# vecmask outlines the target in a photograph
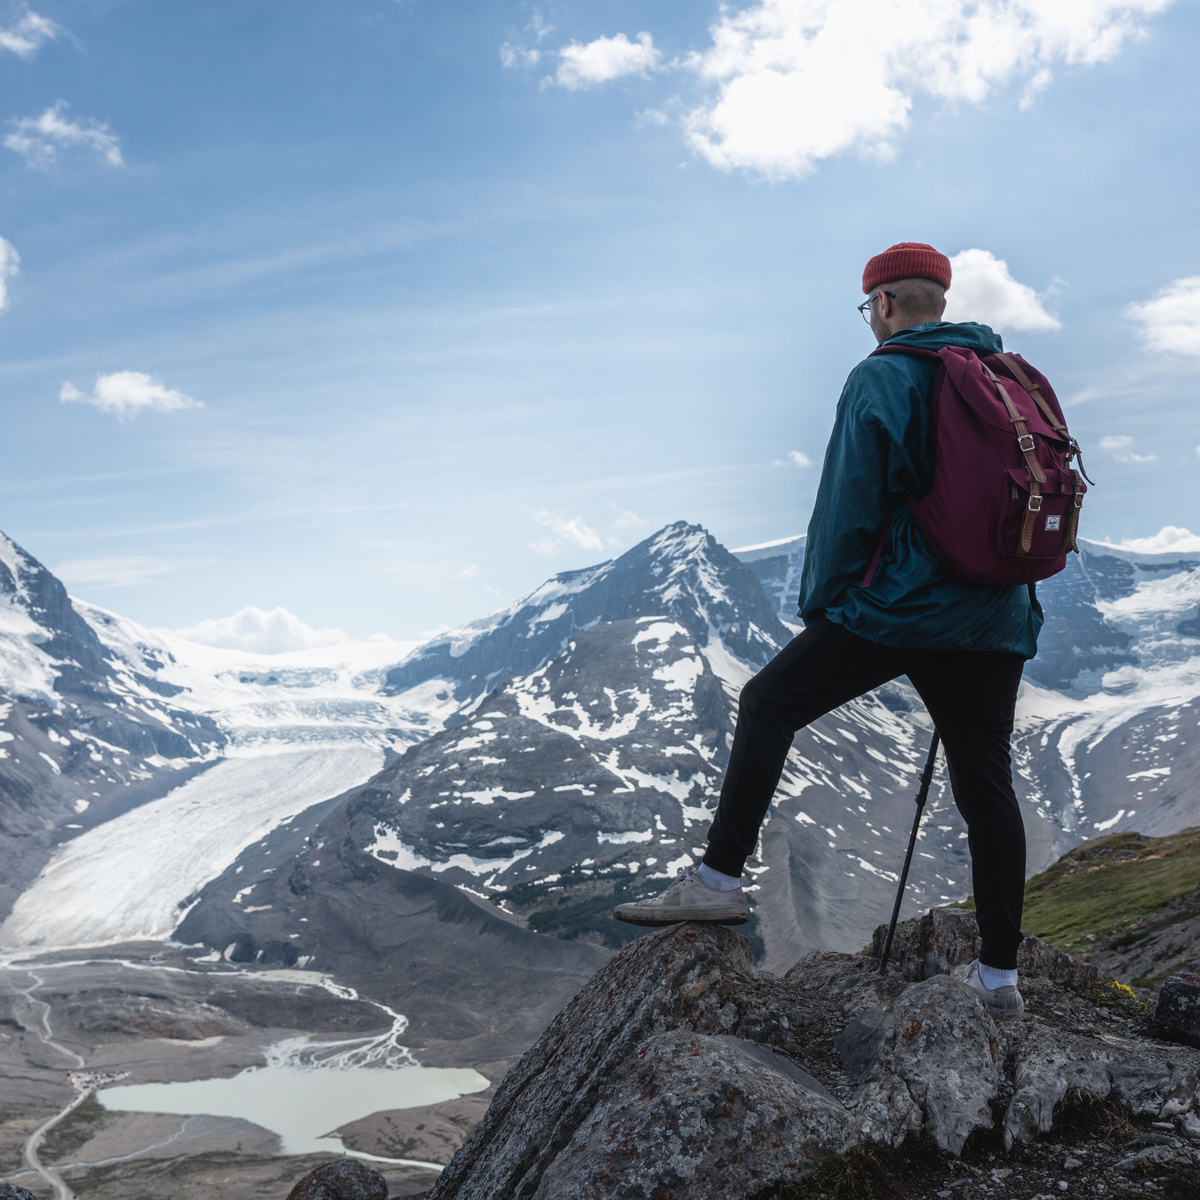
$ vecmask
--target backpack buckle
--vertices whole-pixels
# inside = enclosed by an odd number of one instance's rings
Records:
[[[1082,508],[1084,497],[1084,493],[1080,492],[1076,492],[1074,495],[1075,503],[1075,508],[1078,509]]]
[[[1034,438],[1032,434],[1026,433],[1018,437],[1018,444],[1022,453],[1032,453],[1035,448]]]
[[[1030,494],[1028,501],[1028,510],[1033,513],[1039,512],[1042,506],[1042,502],[1043,498],[1041,494]]]

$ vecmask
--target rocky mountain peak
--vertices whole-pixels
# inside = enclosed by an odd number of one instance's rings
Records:
[[[73,687],[94,693],[107,673],[104,650],[95,633],[76,611],[62,583],[40,562],[4,534],[0,533],[0,603],[7,611],[5,633],[13,633],[25,640],[24,654],[7,644],[4,656],[15,670],[3,682],[6,690],[19,693],[23,688],[29,699],[54,700],[54,692]],[[17,663],[20,658],[30,659],[28,644],[34,645],[41,673],[28,669],[33,664]]]
[[[572,635],[602,623],[665,615],[680,622],[703,646],[718,638],[732,656],[760,665],[789,637],[751,571],[699,525],[676,521],[611,561],[558,575],[506,609],[426,643],[387,674],[387,688],[396,693],[440,677],[454,686],[460,699],[470,700],[511,677],[536,671],[565,650]]]

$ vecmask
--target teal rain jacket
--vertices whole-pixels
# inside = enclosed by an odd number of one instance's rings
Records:
[[[903,499],[925,495],[932,486],[935,432],[929,400],[937,365],[907,356],[890,355],[864,359],[849,375],[839,401],[809,528],[799,596],[800,616],[807,622],[822,615],[866,639],[894,647],[1012,652],[1031,659],[1044,616],[1031,586],[982,586],[953,577],[931,554]],[[1002,351],[1001,338],[986,326],[975,323],[930,322],[907,329],[888,339],[888,344],[907,344],[935,350],[949,344],[967,347],[982,355]],[[879,566],[868,589],[861,586],[885,526],[887,530]]]

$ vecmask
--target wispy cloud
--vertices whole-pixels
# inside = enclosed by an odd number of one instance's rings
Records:
[[[1115,461],[1122,463],[1130,463],[1143,464],[1157,461],[1157,455],[1153,453],[1139,454],[1134,449],[1134,438],[1127,435],[1110,435],[1102,438],[1099,444],[1100,450],[1111,455]]]
[[[548,555],[569,544],[596,552],[613,549],[628,543],[630,535],[646,526],[647,521],[636,513],[610,503],[613,516],[604,532],[586,523],[580,515],[570,518],[545,510],[535,513],[536,523],[550,531],[549,535],[529,544],[530,548],[539,554]]]
[[[499,53],[502,65],[506,68],[527,67],[535,66],[541,60],[541,52],[536,48],[523,46],[517,43],[506,42],[501,45]]]
[[[90,404],[104,412],[114,414],[121,422],[130,421],[142,411],[170,412],[205,407],[202,403],[179,391],[168,388],[158,379],[142,372],[124,371],[98,375],[92,394],[84,394],[70,382],[64,382],[60,391],[60,401]]]
[[[500,47],[501,64],[506,68],[532,67],[542,60],[543,52],[535,46],[528,46],[512,37]],[[540,44],[542,40],[552,32],[554,27],[546,22],[540,12],[535,11],[525,28],[525,32],[532,35],[536,43]]]
[[[0,49],[9,51],[25,59],[32,58],[43,44],[58,37],[63,31],[61,26],[22,5],[20,11],[20,15],[10,26],[0,26]]]
[[[802,469],[806,469],[810,468],[814,465],[812,459],[804,452],[797,450],[788,450],[784,459],[777,460],[772,463],[773,466],[793,466]]]
[[[1125,314],[1138,326],[1141,339],[1149,350],[1196,356],[1200,356],[1200,275],[1175,280],[1162,289],[1150,300],[1129,305]]]
[[[1006,261],[995,257],[989,250],[967,249],[951,257],[952,283],[947,295],[946,319],[952,321],[978,321],[999,330],[1030,331],[1052,331],[1061,329],[1061,321],[1046,310],[1037,292],[1030,286],[1014,279]]]
[[[211,646],[270,654],[340,645],[350,640],[342,630],[334,628],[312,629],[284,607],[265,610],[255,606],[248,606],[228,617],[206,620],[188,628],[172,631],[183,638]]]
[[[139,586],[181,569],[200,564],[160,559],[143,556],[117,556],[76,559],[56,564],[52,569],[53,573],[70,587],[84,587],[94,590]]]
[[[531,543],[531,548],[541,554],[551,554],[563,543],[570,543],[592,551],[603,551],[604,541],[600,534],[584,522],[580,515],[567,519],[543,509],[534,516],[538,524],[550,530],[552,536]]]
[[[659,66],[662,59],[661,52],[654,46],[651,34],[641,31],[632,42],[623,32],[611,37],[600,37],[586,44],[571,42],[559,52],[560,62],[554,78],[559,85],[572,90],[594,86],[630,75],[646,75]]]
[[[4,238],[0,236],[0,312],[7,308],[9,302],[8,281],[18,274],[20,257],[14,246]]]
[[[29,166],[46,168],[56,162],[60,151],[77,149],[93,151],[112,167],[124,165],[118,140],[106,124],[88,119],[73,120],[66,115],[68,106],[65,101],[58,101],[38,116],[21,118],[10,121],[11,131],[4,139],[4,146],[24,157]]]

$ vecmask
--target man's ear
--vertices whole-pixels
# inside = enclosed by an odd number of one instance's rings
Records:
[[[943,296],[939,310],[938,318],[939,320],[943,319],[948,300],[944,294]]]

